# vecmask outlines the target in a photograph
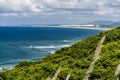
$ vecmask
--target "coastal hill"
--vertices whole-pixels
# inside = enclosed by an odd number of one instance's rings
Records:
[[[87,23],[85,24],[87,24],[100,25],[113,26],[120,25],[120,21],[115,21],[103,20],[97,20],[99,21],[95,21]]]
[[[11,70],[2,70],[4,71],[0,73],[0,80],[88,80],[86,79],[93,80],[111,80],[115,79],[115,80],[119,79],[120,75],[120,68],[119,70],[120,64],[120,26],[117,27],[117,28],[104,32],[102,32],[94,36],[92,36],[88,38],[81,41],[77,42],[69,47],[65,47],[61,49],[56,51],[55,54],[49,55],[44,58],[39,60],[35,62],[31,62],[23,61],[21,62],[17,65]]]
[[[118,22],[116,21],[112,21],[104,20],[100,20],[98,21],[90,22],[91,24],[98,25],[113,25],[111,24]]]

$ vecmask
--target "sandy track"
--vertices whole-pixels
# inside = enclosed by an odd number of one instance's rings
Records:
[[[105,35],[100,41],[97,46],[95,52],[95,53],[93,57],[93,61],[90,65],[83,79],[84,80],[88,80],[92,72],[93,72],[94,66],[97,60],[100,59],[99,52],[100,54],[103,43],[105,40]]]

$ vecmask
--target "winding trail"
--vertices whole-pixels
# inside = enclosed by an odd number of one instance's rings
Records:
[[[45,80],[51,80],[50,76]]]
[[[114,80],[119,80],[120,68],[120,64],[119,64],[116,69],[114,76]]]
[[[56,80],[59,73],[60,73],[61,67],[59,67],[59,68],[56,72],[52,79],[50,80]]]
[[[70,74],[68,75],[67,76],[65,80],[69,80],[70,76]]]
[[[97,60],[100,59],[99,53],[101,52],[102,46],[105,40],[105,36],[106,37],[105,35],[100,41],[97,46],[93,57],[93,61],[90,65],[87,72],[86,72],[84,77],[83,80],[88,80],[92,72],[93,72],[94,66]]]

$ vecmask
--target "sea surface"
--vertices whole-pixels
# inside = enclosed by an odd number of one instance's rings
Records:
[[[7,27],[0,27],[0,68],[6,67],[10,67],[15,65],[21,61],[23,60],[34,61],[38,59],[42,58],[49,54],[52,54],[57,50],[63,47],[67,47],[76,42],[82,39],[84,39],[88,37],[96,34],[103,31],[103,28],[102,30],[98,29],[88,29],[76,28],[72,28],[54,27],[43,27],[45,26],[37,27],[28,27],[30,26],[25,27],[19,26],[20,27],[15,26],[13,27],[9,27],[5,26]]]

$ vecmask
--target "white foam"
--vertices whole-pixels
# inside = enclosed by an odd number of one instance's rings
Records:
[[[65,44],[67,45],[61,45],[55,47],[57,48],[68,47],[71,45]]]
[[[71,45],[66,45],[68,44],[64,45],[57,46],[55,47],[59,49],[65,47],[69,47]],[[54,54],[55,53],[55,49],[54,51],[49,51],[49,53]]]
[[[50,51],[51,54],[54,54],[56,52],[54,51]]]
[[[54,46],[31,46],[33,45],[26,47],[23,48],[34,48],[38,49],[41,48],[39,49],[50,48],[57,48]]]
[[[13,69],[14,66],[2,66],[4,67],[0,67],[0,71],[3,71],[5,69],[9,70]]]
[[[74,41],[68,40],[64,40],[61,42],[72,42]]]
[[[23,48],[29,48],[42,49],[47,49],[51,48],[52,49],[65,47],[69,47],[71,45],[66,44],[64,45],[56,45],[52,46],[54,45],[46,46],[31,46],[33,45],[26,47]],[[66,42],[67,42],[67,41],[66,40]]]
[[[4,68],[0,68],[0,72],[2,69]]]

